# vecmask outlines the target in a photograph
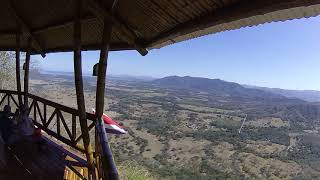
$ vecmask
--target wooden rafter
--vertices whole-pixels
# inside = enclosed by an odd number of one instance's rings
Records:
[[[34,34],[38,34],[48,31],[57,29],[64,28],[68,26],[72,26],[74,24],[74,20],[73,19],[69,19],[69,20],[53,24],[48,25],[44,27],[36,29],[33,29],[32,32]],[[95,17],[85,17],[80,19],[81,23],[84,23],[88,22],[93,21],[97,18]]]
[[[53,30],[59,29],[63,28],[67,26],[72,26],[74,24],[74,20],[73,19],[69,19],[69,20],[64,21],[52,24],[47,25],[43,27],[35,29],[32,29],[30,33],[34,35],[35,37],[38,34]],[[12,36],[16,34],[11,32],[15,32],[15,30],[13,29],[11,30],[0,31],[0,35],[3,36]],[[85,17],[81,19],[81,23],[84,23],[95,20],[97,18],[95,17]]]
[[[186,8],[182,11],[185,6],[189,7],[193,4],[190,0],[179,3],[166,1],[159,1],[153,0],[154,6],[150,6],[139,1],[133,3],[128,1],[121,2],[120,7],[116,12],[112,20],[115,27],[110,50],[118,50],[137,49],[143,53],[147,53],[146,48],[161,47],[174,42],[189,39],[211,33],[209,27],[213,27],[224,24],[228,24],[243,19],[263,15],[276,12],[282,10],[288,10],[288,16],[280,17],[273,17],[268,15],[265,17],[270,19],[256,18],[256,21],[249,24],[256,25],[270,21],[278,21],[282,19],[295,18],[299,18],[305,16],[313,16],[319,14],[312,6],[320,4],[320,0],[273,0],[269,1],[265,0],[258,0],[254,1],[246,0],[235,0],[231,1],[221,0],[199,1],[199,8]],[[45,18],[39,18],[39,22],[34,25],[30,23],[31,14],[34,9],[28,6],[29,9],[23,10],[22,4],[18,5],[16,0],[6,0],[11,2],[11,6],[15,15],[11,17],[4,16],[7,27],[3,27],[0,31],[0,36],[10,36],[2,38],[0,50],[14,50],[13,43],[14,36],[17,30],[27,32],[22,35],[33,35],[33,44],[32,53],[38,53],[41,49],[41,45],[36,39],[41,38],[43,44],[42,49],[45,53],[61,51],[71,51],[72,48],[67,40],[58,43],[54,36],[59,37],[67,37],[70,33],[73,19],[68,13],[70,7],[65,7],[59,2],[54,3],[54,8],[51,14],[46,15]],[[96,37],[102,28],[97,31],[95,28],[96,24],[101,25],[104,16],[110,16],[112,13],[109,9],[104,7],[102,2],[107,2],[100,0],[85,0],[85,7],[88,9],[82,14],[81,21],[94,20],[94,22],[83,22],[83,24],[86,28],[86,40],[83,47],[87,46],[86,42],[93,43],[85,50],[95,50],[99,49],[99,43]],[[47,7],[44,3],[38,13],[46,13],[52,4],[50,2]],[[232,23],[232,30],[246,25],[246,23],[240,23],[238,27]],[[20,27],[13,26],[9,21],[16,21],[15,16]],[[121,48],[114,48],[115,43],[121,43]],[[23,46],[21,50],[26,51],[25,42],[23,42]],[[297,11],[291,11],[292,7],[301,9]],[[132,12],[122,12],[128,10],[132,5]],[[62,13],[56,17],[53,12]],[[9,9],[5,3],[3,7]],[[3,14],[8,12],[3,9]],[[135,27],[139,27],[139,33]],[[142,11],[136,13],[134,10]],[[223,27],[221,31],[227,30]],[[307,9],[310,12],[304,13]],[[147,17],[152,15],[152,19]],[[48,32],[53,29],[56,31]],[[28,38],[23,37],[24,41]],[[95,22],[99,19],[99,23]]]
[[[41,54],[42,57],[44,57],[46,56],[44,52],[43,51],[43,46],[40,42],[38,38],[32,33],[29,27],[25,22],[21,16],[18,13],[14,7],[11,1],[9,0],[9,6],[8,6],[13,15],[14,15],[17,22],[20,27],[22,32],[26,34],[30,37],[31,37],[34,42],[35,47],[36,51]]]
[[[12,30],[8,30],[2,31],[4,30],[0,31],[0,35],[3,36],[13,36],[16,34],[12,32],[15,32],[17,30],[13,29]]]
[[[174,39],[178,37],[196,32],[207,28],[226,23],[228,23],[242,19],[259,15],[263,15],[268,13],[291,8],[306,6],[310,6],[315,5],[320,3],[320,0],[308,1],[287,0],[279,1],[279,2],[263,0],[254,1],[244,0],[236,3],[229,6],[223,6],[223,1],[220,2],[222,3],[214,2],[220,4],[220,8],[208,14],[200,16],[184,23],[182,23],[170,29],[159,34],[152,39],[144,45],[147,47],[152,47],[171,40],[174,42]]]
[[[111,12],[106,11],[106,10],[99,5],[95,0],[85,0],[86,4],[86,7],[103,23],[105,19],[105,17],[110,18],[115,27],[120,31],[121,31],[121,35],[124,36],[125,39],[128,43],[129,44],[135,47],[135,48],[140,54],[144,56],[148,53],[147,49],[138,42],[140,40],[139,39],[133,30],[132,30],[121,20],[118,17],[112,16]]]

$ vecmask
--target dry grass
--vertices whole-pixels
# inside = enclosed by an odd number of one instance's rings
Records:
[[[147,131],[142,130],[140,131],[134,130],[134,133],[138,136],[142,138],[147,140],[148,142],[148,146],[147,144],[146,150],[148,150],[149,151],[144,151],[142,155],[147,158],[152,158],[156,156],[157,154],[161,154],[161,149],[162,149],[164,145],[161,143],[157,137],[157,136],[151,134],[146,132]]]
[[[273,154],[274,155],[279,154],[283,151],[286,150],[287,146],[282,145],[273,143],[266,141],[254,141],[248,140],[246,147],[257,154],[265,155],[269,155]]]
[[[301,171],[301,167],[296,163],[292,161],[284,162],[274,159],[270,158],[268,159],[260,157],[250,153],[242,153],[244,152],[237,154],[237,159],[238,159],[235,163],[238,167],[242,174],[244,174],[246,178],[265,179],[278,179],[291,179],[295,176]]]
[[[247,125],[249,126],[261,128],[262,127],[274,127],[278,128],[283,127],[287,127],[289,126],[289,122],[287,121],[285,121],[279,118],[273,118],[269,117],[271,118],[264,118],[253,121],[247,121],[246,124]]]
[[[197,111],[209,113],[226,113],[237,112],[235,111],[227,110],[223,109],[213,108],[207,107],[203,107],[191,105],[183,104],[179,104],[179,106],[188,110],[195,111]]]
[[[133,161],[126,161],[117,166],[121,180],[153,180],[158,179],[153,175],[144,167],[138,164],[137,162]]]
[[[188,137],[187,138],[183,138],[178,140],[170,140],[169,143],[168,157],[172,158],[167,161],[174,163],[178,166],[188,164],[190,165],[199,163],[201,161],[201,157],[205,157],[204,147],[209,144],[210,144],[210,142],[205,140],[196,140],[192,138]]]

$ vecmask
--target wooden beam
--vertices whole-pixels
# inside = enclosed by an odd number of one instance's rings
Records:
[[[134,49],[133,47],[129,47],[125,42],[125,44],[121,43],[116,43],[118,44],[113,44],[111,51],[117,51],[126,50],[130,50]],[[59,47],[57,48],[51,48],[46,50],[46,53],[57,52],[70,52],[70,47]],[[99,44],[89,44],[87,45],[83,45],[82,47],[82,51],[87,51],[100,49],[100,48]],[[1,51],[1,46],[0,49]]]
[[[29,98],[30,98],[38,102],[40,102],[44,104],[45,105],[50,106],[54,108],[62,111],[67,113],[77,115],[78,113],[78,111],[76,109],[65,106],[48,100],[35,95],[29,93]],[[1,90],[0,88],[0,94],[8,94],[17,95],[21,94],[22,96],[22,93],[20,93],[17,91],[5,90]],[[96,121],[96,116],[91,113],[86,113],[87,120],[94,121]]]
[[[320,0],[308,1],[286,0],[271,0],[273,1],[261,0],[253,1],[247,0],[243,0],[228,6],[222,7],[208,14],[198,17],[186,22],[176,26],[168,30],[161,33],[152,39],[143,46],[148,47],[152,47],[165,42],[176,38],[180,36],[186,35],[194,32],[218,25],[235,21],[246,18],[255,16],[286,9],[299,7],[303,7],[315,5],[320,3]]]
[[[99,153],[100,158],[98,158],[99,160],[97,163],[102,163],[102,168],[97,164],[98,174],[102,176],[98,178],[117,180],[119,179],[118,174],[108,142],[108,141],[101,117],[102,117],[104,109],[105,91],[105,87],[106,75],[108,60],[108,55],[110,47],[111,36],[112,32],[112,21],[110,16],[105,16],[103,23],[103,32],[101,45],[100,52],[100,56],[98,68],[97,86],[96,91],[96,113],[97,117],[96,126],[96,152]],[[111,11],[113,12],[117,0],[115,0],[112,5]],[[106,136],[102,136],[103,133]]]
[[[78,114],[78,111],[76,109],[65,106],[48,100],[34,95],[29,93],[29,98],[31,98],[37,101],[47,105],[55,108],[65,112],[67,113],[74,114]],[[94,121],[95,121],[96,116],[90,113],[86,113],[86,116],[87,120]],[[20,94],[14,91],[0,90],[0,93],[5,93],[16,94]]]
[[[19,106],[23,104],[22,99],[21,90],[21,86],[20,69],[20,51],[21,41],[21,37],[20,33],[17,33],[16,36],[16,48],[15,52],[16,58],[16,83],[18,94]]]
[[[10,30],[1,30],[0,32],[1,36],[15,36],[16,32],[15,34],[16,30],[17,29],[12,29]]]
[[[67,26],[73,26],[74,22],[74,20],[73,19],[69,19],[64,21],[52,24],[50,24],[40,28],[34,29],[31,30],[31,34],[33,34],[35,36],[39,34],[44,33],[48,31],[64,28]],[[15,36],[15,33],[12,33],[16,31],[15,29],[10,29],[12,30],[4,30],[0,31],[0,35],[3,36]],[[91,17],[85,17],[82,19],[81,20],[82,23],[85,23],[96,20],[97,18],[94,16],[93,18],[91,14]]]
[[[86,152],[86,156],[89,166],[89,170],[93,176],[94,174],[94,159],[91,146],[90,141],[88,126],[86,116],[86,112],[84,94],[83,86],[82,71],[81,47],[81,21],[80,21],[82,10],[82,2],[81,0],[77,0],[76,2],[75,0],[75,11],[74,32],[74,71],[77,100],[78,111],[80,123],[81,131],[83,136],[83,140],[84,148]]]
[[[142,48],[142,46],[137,42],[135,41],[139,41],[135,34],[133,30],[131,30],[128,26],[124,25],[120,27],[121,26],[119,25],[121,33],[121,35],[123,35],[125,39],[123,39],[129,43],[117,44],[113,45],[111,48],[112,51],[137,49],[142,55],[145,55],[149,52],[145,49],[147,48]],[[68,20],[61,22],[53,24],[51,24],[41,28],[35,29],[30,30],[29,28],[27,32],[25,32],[28,36],[33,35],[33,37],[36,37],[38,33],[39,34],[48,31],[61,28],[68,26],[73,25],[74,22],[72,18],[72,20]],[[51,49],[47,50],[46,48],[45,52],[42,48],[42,53],[47,53],[59,51],[68,51],[69,49],[70,48],[60,47],[59,48]],[[97,18],[97,12],[94,17],[90,16],[85,16],[80,20],[84,23],[90,21],[96,20]],[[83,47],[85,51],[86,50],[94,50],[99,49],[99,47],[94,45],[86,45],[89,47]],[[11,36],[16,34],[12,34],[12,31],[0,31],[0,35],[3,36]],[[99,19],[102,23],[103,25],[104,15],[104,10],[98,6],[99,9],[102,10],[102,14]],[[132,40],[129,42],[128,38],[125,37],[130,36]],[[1,49],[6,50],[11,48],[0,48],[1,51]],[[128,29],[126,30],[122,30],[121,27]],[[117,19],[116,19],[115,21],[121,21]],[[39,54],[39,50],[36,49],[38,52]]]
[[[46,137],[47,136],[42,136],[43,139],[47,141],[45,142],[48,142],[48,144],[55,148],[56,148],[65,154],[69,156],[80,163],[86,166],[87,166],[87,162],[85,160],[71,152],[63,147],[64,146],[58,145],[58,143],[53,141],[53,140]]]
[[[100,55],[98,67],[97,85],[96,88],[96,113],[97,117],[102,117],[104,109],[105,86],[105,85],[108,60],[109,48],[111,37],[112,29],[112,25],[110,22],[110,18],[106,17],[104,21],[103,34],[101,46],[100,51]]]
[[[67,26],[72,26],[74,24],[74,20],[72,19],[68,19],[70,20],[66,20],[58,23],[47,25],[47,26],[36,29],[34,29],[33,28],[32,33],[36,35],[37,34],[44,33],[44,32],[58,29],[65,28]],[[80,23],[85,23],[96,20],[96,16],[92,17],[92,14],[89,18],[89,16],[83,17],[80,21],[82,22]]]
[[[96,113],[97,117],[96,126],[96,131],[103,131],[95,136],[99,135],[100,141],[98,145],[104,150],[101,155],[103,164],[103,169],[98,169],[103,171],[104,175],[106,179],[118,180],[119,179],[117,170],[114,163],[112,154],[109,146],[108,141],[103,123],[101,119],[104,110],[105,90],[106,73],[107,69],[108,60],[108,56],[110,45],[112,29],[111,16],[105,16],[104,19],[103,33],[101,47],[100,52],[100,56],[98,68],[98,72],[96,92]],[[105,134],[104,138],[102,139],[101,133]],[[114,8],[116,2],[111,6]],[[102,172],[98,173],[101,174]],[[95,142],[98,143],[98,141]]]
[[[107,11],[103,8],[94,0],[85,0],[86,4],[86,6],[103,24],[106,18],[110,19],[111,22],[115,24],[113,25],[119,30],[121,34],[125,39],[128,43],[130,45],[134,46],[137,51],[142,55],[145,56],[148,52],[146,48],[140,44],[139,39],[133,30],[130,29],[120,18],[112,16],[112,13],[111,13]]]
[[[135,48],[127,46],[127,43],[118,43],[116,44],[112,44],[111,48],[110,46],[110,51],[119,51],[128,50],[132,50]],[[74,48],[70,47],[59,47],[57,48],[52,48],[46,49],[45,53],[66,52],[74,51],[72,49]],[[82,47],[82,51],[88,51],[100,49],[100,46],[97,44],[94,44],[90,45],[83,45]],[[15,51],[15,47],[14,46],[10,47],[0,46],[0,51]],[[34,51],[33,51],[32,50],[31,55],[34,55],[38,53]],[[21,49],[21,51],[27,51],[27,49]]]
[[[15,17],[15,18],[23,33],[27,34],[28,36],[32,38],[34,42],[35,48],[38,52],[39,53],[40,53],[42,57],[45,57],[45,53],[43,51],[44,47],[40,42],[38,38],[31,33],[30,29],[23,19],[18,13],[14,7],[13,2],[9,0],[9,8],[12,13]]]
[[[24,72],[25,70],[24,81],[24,104],[28,105],[29,86],[29,78],[30,56],[31,50],[32,40],[30,37],[28,40],[28,51],[26,53],[25,67]]]
[[[57,133],[46,127],[39,123],[35,121],[32,122],[38,127],[44,131],[49,135],[52,136],[62,142],[70,146],[71,147],[76,148],[74,149],[81,151],[79,152],[85,153],[86,151],[83,147],[76,145],[73,144],[73,142],[66,138],[62,136],[57,135]]]

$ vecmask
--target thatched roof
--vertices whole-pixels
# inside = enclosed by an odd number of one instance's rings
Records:
[[[118,0],[114,13],[113,20],[114,26],[112,35],[111,50],[138,49],[143,53],[145,49],[159,48],[174,43],[213,33],[249,26],[258,25],[264,23],[306,17],[315,16],[320,13],[320,0]],[[16,42],[16,34],[19,30],[23,32],[22,44],[22,50],[26,50],[28,36],[33,36],[33,49],[34,53],[45,52],[73,51],[73,36],[74,0],[6,0],[1,2],[0,11],[0,50],[14,50]],[[82,44],[84,50],[93,50],[98,49],[101,42],[102,30],[102,17],[111,15],[108,10],[111,0],[83,0],[84,4],[84,11],[82,15]]]

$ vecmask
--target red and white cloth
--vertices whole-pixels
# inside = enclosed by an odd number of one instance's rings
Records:
[[[107,133],[116,134],[125,134],[128,132],[124,130],[124,128],[114,121],[107,115],[104,113],[103,112],[102,118],[104,122],[106,131]],[[93,113],[94,115],[95,113],[95,109],[92,109]]]

